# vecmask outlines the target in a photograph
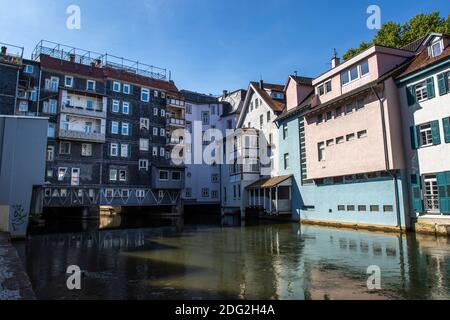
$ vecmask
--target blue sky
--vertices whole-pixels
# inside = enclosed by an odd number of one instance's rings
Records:
[[[342,55],[347,48],[357,46],[361,40],[370,40],[376,31],[366,28],[367,7],[372,4],[380,5],[382,22],[393,20],[403,22],[418,13],[427,13],[437,10],[445,17],[450,13],[450,2],[446,0],[373,1],[357,0],[348,1],[264,0],[146,0],[112,1],[98,0],[94,1],[80,0],[0,0],[0,41],[25,47],[25,56],[29,58],[31,52],[38,41],[44,39],[62,43],[102,53],[106,52],[170,69],[178,88],[219,95],[223,89],[231,90],[248,87],[248,81],[263,79],[267,82],[284,83],[288,75],[297,70],[300,75],[317,76],[328,68],[334,47]],[[66,28],[66,9],[71,3],[81,7],[81,30],[70,30]]]

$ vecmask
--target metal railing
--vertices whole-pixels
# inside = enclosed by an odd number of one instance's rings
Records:
[[[439,211],[440,208],[439,203],[439,196],[435,195],[425,195],[424,198],[424,202],[426,211],[430,211],[431,212],[435,211]]]
[[[162,80],[167,80],[167,69],[162,68],[142,63],[137,61],[115,56],[107,53],[103,54],[57,43],[45,40],[41,40],[36,46],[32,54],[32,59],[37,60],[43,54],[54,58],[73,62],[86,65],[95,65],[99,67],[107,67],[157,79]]]
[[[184,119],[174,118],[170,117],[172,118],[167,118],[167,124],[170,125],[174,125],[183,126],[185,125],[185,121]]]

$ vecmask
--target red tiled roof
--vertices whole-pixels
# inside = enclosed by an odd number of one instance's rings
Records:
[[[276,91],[283,92],[285,86],[281,85],[267,83],[263,83],[264,91],[260,87],[260,83],[256,82],[251,82],[251,84],[254,89],[263,99],[268,105],[268,106],[276,112],[281,112],[283,109],[285,105],[285,101],[277,100],[276,100],[269,96],[269,95],[265,90],[271,90]]]
[[[168,81],[160,80],[132,73],[122,70],[114,69],[110,67],[96,67],[54,58],[47,55],[41,55],[40,58],[41,67],[70,74],[76,74],[91,78],[100,79],[111,78],[123,81],[170,92],[178,92],[178,89],[173,81]]]
[[[411,62],[408,66],[397,78],[400,78],[419,70],[438,61],[448,58],[450,55],[450,46],[448,45],[441,54],[441,55],[434,57],[430,57],[426,48],[423,49],[422,52],[417,55]]]

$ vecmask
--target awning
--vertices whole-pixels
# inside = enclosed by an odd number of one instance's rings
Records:
[[[267,178],[259,180],[253,183],[246,187],[246,189],[267,189],[275,187],[281,184],[283,184],[283,186],[291,186],[292,184],[292,180],[291,182],[292,175],[289,175],[285,176],[280,176],[271,178]]]

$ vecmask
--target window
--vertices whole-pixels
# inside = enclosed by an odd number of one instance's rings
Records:
[[[192,105],[190,104],[186,104],[186,113],[188,114],[192,114]]]
[[[393,212],[393,206],[391,205],[384,205],[383,208],[383,212]]]
[[[367,207],[364,205],[359,205],[358,208],[359,213],[360,212],[364,212],[367,211]]]
[[[433,145],[433,136],[431,126],[431,124],[424,124],[420,126],[419,127],[419,132],[420,140],[419,142],[421,147],[423,147]]]
[[[370,208],[370,212],[379,212],[379,206],[377,205],[371,205]]]
[[[140,142],[140,151],[149,151],[149,140],[147,139],[142,139],[141,137]]]
[[[95,81],[91,80],[87,80],[87,90],[90,91],[95,91],[96,83]]]
[[[415,86],[415,91],[416,101],[419,102],[426,100],[428,97],[427,85],[425,81],[420,83]]]
[[[356,103],[356,111],[363,109],[365,106],[364,99],[359,99]]]
[[[218,191],[217,190],[213,190],[211,193],[211,198],[216,199],[218,198]]]
[[[73,77],[71,76],[65,76],[65,86],[68,87],[73,87]]]
[[[121,157],[125,158],[129,156],[129,145],[127,144],[121,144]]]
[[[216,105],[211,105],[211,113],[212,115],[216,115],[217,107]]]
[[[367,130],[362,130],[364,131],[361,131],[357,133],[358,139],[362,139],[367,137]]]
[[[111,134],[118,134],[119,132],[119,123],[115,121],[112,121],[111,124]]]
[[[158,148],[157,147],[153,147],[152,150],[153,157],[154,155],[156,157],[158,154]]]
[[[142,88],[141,91],[141,101],[145,102],[149,102],[150,93],[148,89]]]
[[[153,135],[156,136],[158,135],[158,128],[154,127],[153,130]]]
[[[70,142],[66,142],[62,141],[61,143],[60,141],[60,146],[59,153],[63,155],[70,155],[71,148],[71,144]]]
[[[338,205],[338,211],[345,211],[345,207],[346,209],[345,205]]]
[[[345,111],[346,109],[346,114],[351,114],[353,111],[353,106],[352,104],[348,104],[347,106],[346,104],[346,108]]]
[[[47,146],[46,161],[54,161],[55,147],[53,146]]]
[[[112,189],[106,189],[105,192],[105,196],[108,198],[113,198],[114,196],[114,190]]]
[[[165,156],[165,148],[160,148],[160,156],[163,157]]]
[[[165,136],[165,129],[164,128],[160,128],[160,136],[163,137]]]
[[[352,134],[348,134],[346,137],[346,141],[351,141],[355,140],[355,135],[353,132]]]
[[[127,136],[129,135],[129,124],[127,123],[122,123],[122,126],[121,131],[122,135]]]
[[[128,84],[124,84],[123,87],[123,93],[128,94],[132,93],[131,92],[131,86]]]
[[[24,72],[28,74],[34,73],[33,72],[34,70],[34,66],[32,65],[26,65],[24,69]]]
[[[290,168],[289,163],[289,153],[285,153],[287,154],[284,154],[284,169],[286,170]]]
[[[78,168],[72,168],[71,173],[71,185],[74,186],[78,186],[80,181],[80,169]]]
[[[218,183],[219,181],[219,175],[217,174],[212,174],[211,179],[212,183]]]
[[[325,144],[322,142],[318,144],[318,161],[325,161]]]
[[[202,188],[202,197],[205,198],[209,197],[209,188]]]
[[[148,160],[144,159],[140,159],[142,160],[139,160],[139,170],[146,170],[147,172],[148,168]]]
[[[262,130],[264,122],[264,116],[262,115],[260,115],[260,129]]]
[[[59,169],[58,167],[58,181],[63,181],[67,173],[68,169],[69,168],[64,167],[60,167]]]
[[[355,211],[355,206],[353,205],[347,205],[347,211],[351,211],[349,212]]]
[[[81,155],[87,157],[93,156],[92,155],[92,144],[82,144],[82,148]]]
[[[53,169],[48,169],[46,175],[47,178],[53,178]]]
[[[130,112],[130,104],[127,102],[123,102],[122,107],[122,113],[128,115]]]
[[[94,101],[92,100],[87,100],[86,105],[86,109],[89,110],[93,110],[94,108]]]
[[[319,124],[323,122],[324,120],[323,116],[324,115],[320,114],[316,116],[318,117],[317,118],[316,123]]]
[[[46,80],[46,87],[48,86],[48,89],[55,92],[56,91],[58,91],[59,85],[59,78],[57,77],[51,77],[51,78],[48,83],[48,85]]]
[[[20,101],[19,106],[19,111],[22,112],[28,112],[28,102],[26,101]]]
[[[140,190],[136,190],[136,197],[139,198],[145,198],[145,190],[138,189]]]
[[[180,181],[181,179],[181,172],[177,171],[175,171],[171,173],[171,179],[175,181]]]
[[[113,156],[118,156],[118,144],[116,143],[111,143],[110,146],[110,155]]]
[[[334,139],[329,139],[331,140],[327,140],[326,145],[328,147],[335,145],[334,144]]]
[[[122,181],[127,181],[127,171],[125,170],[119,170],[119,180]]]
[[[364,61],[358,65],[352,67],[352,68],[348,69],[341,73],[341,81],[342,85],[346,85],[348,83],[358,79],[365,75],[369,73],[369,67],[368,60]]]
[[[45,113],[52,114],[56,114],[57,110],[57,100],[51,99],[48,101],[44,101],[43,108],[43,112]]]
[[[117,113],[119,112],[120,108],[120,102],[117,100],[113,100],[112,105],[112,112]]]
[[[153,112],[154,116],[158,116],[158,109],[156,108],[155,107],[153,111],[155,112]]]
[[[205,125],[209,125],[209,112],[202,112],[202,124]]]
[[[283,127],[283,140],[286,140],[288,137],[288,128],[287,124],[284,124]]]
[[[164,170],[160,170],[159,173],[159,180],[164,181],[168,181],[169,179],[169,172]]]
[[[147,118],[140,118],[140,129],[147,129],[148,131],[149,127],[149,119]]]
[[[431,57],[435,57],[440,55],[441,54],[443,50],[442,45],[442,41],[438,41],[432,44],[431,45],[429,49],[430,55]]]
[[[166,113],[164,109],[161,109],[161,117],[165,117],[166,115]]]
[[[332,120],[332,118],[333,116],[331,111],[330,111],[326,113],[326,121]]]
[[[113,82],[113,91],[116,92],[121,92],[121,83],[119,82]]]
[[[233,122],[230,118],[228,121],[227,119],[227,129],[232,129],[233,127]],[[269,114],[270,116],[270,111]]]
[[[112,181],[117,181],[118,176],[118,172],[117,169],[110,169],[109,176],[109,180]]]
[[[344,143],[344,137],[340,136],[342,137],[337,137],[336,140],[336,144],[340,144]]]
[[[329,81],[327,81],[318,86],[318,92],[319,96],[321,96],[332,91],[332,84],[330,79]]]

